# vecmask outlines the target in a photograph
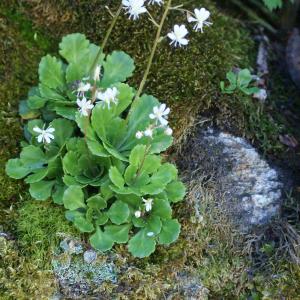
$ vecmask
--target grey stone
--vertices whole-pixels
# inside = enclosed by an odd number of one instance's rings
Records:
[[[189,143],[187,152],[192,153],[189,158],[184,159],[183,168],[188,169],[190,173],[196,172],[207,177],[211,177],[215,183],[217,192],[216,199],[223,197],[223,202],[224,210],[238,226],[241,231],[249,231],[254,227],[260,225],[264,225],[270,222],[273,217],[279,214],[282,197],[282,192],[283,184],[281,180],[279,170],[272,168],[266,160],[262,158],[254,147],[244,139],[222,132],[215,130],[209,129],[204,131],[200,131]]]
[[[85,251],[83,255],[84,259],[85,262],[89,264],[93,262],[97,259],[97,253],[93,250],[90,249],[90,250]]]

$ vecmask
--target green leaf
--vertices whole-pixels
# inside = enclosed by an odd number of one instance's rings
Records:
[[[113,84],[118,82],[122,82],[132,75],[134,68],[134,62],[132,58],[130,56],[123,52],[118,51],[114,51],[112,54],[107,56],[105,61],[103,62],[104,74],[102,79],[100,83],[102,87],[108,87]]]
[[[60,88],[64,87],[65,84],[64,79],[64,75],[62,67],[62,63],[56,58],[49,55],[48,55],[44,57],[43,57],[39,65],[39,78],[41,83],[53,89]]]
[[[78,164],[78,154],[72,151],[68,151],[70,152],[67,152],[63,159],[63,167],[65,172],[73,176],[80,175],[82,171]]]
[[[181,227],[179,223],[176,219],[171,219],[173,220],[163,220],[162,225],[162,229],[159,235],[159,243],[162,244],[170,244],[174,242],[179,237],[180,231],[180,227]]]
[[[44,152],[38,147],[31,145],[28,146],[23,148],[23,149],[20,154],[20,158],[23,164],[27,166],[29,168],[33,170],[36,169],[43,167],[43,166],[47,161]]]
[[[80,217],[75,217],[74,222],[75,227],[77,227],[80,231],[81,232],[90,232],[94,231],[94,227],[92,223],[86,220],[87,219],[82,216],[78,216]]]
[[[79,112],[78,111],[75,117],[76,121],[76,122],[82,133],[90,140],[97,140],[96,134],[92,127],[90,123],[89,117],[87,117],[81,116]],[[100,121],[99,123],[101,123]]]
[[[34,136],[38,135],[37,134],[34,130],[33,132],[33,128],[37,126],[37,127],[42,128],[43,126],[43,121],[40,119],[33,119],[35,120],[30,120],[27,124],[27,128],[30,134]]]
[[[62,101],[66,101],[67,99],[55,90],[51,88],[44,84],[40,83],[39,86],[39,90],[42,97],[48,99],[46,100]]]
[[[156,235],[160,233],[162,227],[162,223],[160,219],[160,217],[156,216],[152,215],[154,216],[150,216],[147,221],[146,229],[148,232],[152,232]]]
[[[252,80],[252,76],[249,70],[248,69],[244,69],[240,71],[239,70],[238,76],[237,83],[239,87],[247,87]]]
[[[148,231],[145,229],[141,229],[138,233],[129,240],[128,247],[129,251],[134,257],[143,258],[148,256],[155,251],[156,242],[154,238],[152,237],[148,237],[147,234]]]
[[[59,115],[63,117],[73,121],[75,120],[75,116],[78,111],[79,110],[75,107],[68,107],[60,105],[55,105],[54,107],[54,111]]]
[[[125,182],[129,185],[131,185],[136,177],[137,173],[137,169],[138,169],[136,166],[130,165],[126,168],[124,175]]]
[[[43,107],[44,107],[44,106],[47,101],[47,99],[43,98],[38,95],[34,95],[30,97],[29,96],[27,103],[29,108],[32,109],[39,109]]]
[[[281,8],[283,4],[282,0],[263,0],[264,4],[268,7],[269,10],[273,10],[279,8]]]
[[[101,212],[103,213],[100,213],[95,223],[97,224],[95,225],[103,225],[107,223],[108,219],[107,213]]]
[[[97,156],[104,157],[108,157],[111,155],[108,152],[101,143],[95,140],[87,140],[87,143],[88,147],[92,154],[96,155]]]
[[[130,164],[136,167],[139,167],[143,161],[145,157],[146,151],[146,146],[144,145],[136,145],[132,150],[130,154],[129,159]]]
[[[52,121],[50,124],[55,130],[54,134],[55,138],[54,140],[56,144],[60,147],[62,147],[72,135],[74,130],[74,127],[72,122],[68,120],[60,118]]]
[[[183,183],[179,181],[174,181],[167,185],[166,190],[167,196],[169,200],[170,201],[175,203],[180,201],[183,200],[184,197],[186,192],[186,189]]]
[[[105,232],[114,242],[119,243],[125,243],[127,242],[129,238],[128,234],[131,227],[131,225],[129,224],[126,224],[122,225],[108,225],[104,227],[105,231]]]
[[[117,99],[118,97],[118,104],[113,106],[112,108],[115,116],[119,116],[122,112],[126,110],[126,109],[131,103],[133,99],[134,95],[133,88],[132,88],[127,84],[121,83],[119,83],[115,85],[119,93]]]
[[[65,185],[57,184],[54,186],[54,190],[55,190],[52,195],[53,202],[57,204],[62,205],[63,203],[63,197],[64,193],[67,188]]]
[[[109,170],[109,177],[113,184],[114,184],[118,187],[121,188],[123,187],[125,183],[123,177],[119,171],[115,166],[112,166]]]
[[[154,195],[161,194],[159,193],[163,192],[165,185],[160,183],[151,183],[141,188],[141,193],[142,191],[143,195],[148,195],[146,194]]]
[[[52,188],[55,183],[55,180],[51,181],[41,181],[34,183],[30,184],[30,186],[29,191],[32,197],[37,200],[46,200],[51,196]]]
[[[115,224],[119,225],[126,222],[128,219],[130,215],[130,210],[127,204],[121,201],[118,200],[113,203],[108,211],[108,215],[111,221]]]
[[[37,117],[41,114],[40,113],[38,110],[34,110],[32,109],[28,106],[28,102],[25,100],[21,100],[19,104],[19,113],[22,118],[23,119],[27,120],[36,118]]]
[[[107,207],[107,203],[106,203],[105,199],[98,194],[99,195],[95,195],[87,199],[87,205],[92,208],[100,209],[100,210]]]
[[[47,168],[42,168],[42,169],[35,171],[35,173],[29,176],[25,179],[25,182],[29,184],[31,183],[35,183],[40,181],[47,176],[48,170]]]
[[[167,184],[173,180],[177,178],[177,174],[178,172],[175,166],[169,163],[165,163],[159,168],[157,172],[153,174],[153,175],[151,178],[151,183],[154,184],[166,185]]]
[[[141,171],[146,173],[149,174],[156,172],[161,165],[161,157],[157,155],[147,155],[144,161],[143,166],[142,165]]]
[[[84,55],[88,55],[89,49],[88,50],[89,45],[89,41],[86,39],[85,35],[78,33],[74,33],[63,37],[62,41],[59,45],[60,51],[59,50],[60,55],[66,59],[69,63],[77,63],[81,61],[81,57]]]
[[[111,249],[114,243],[114,242],[109,235],[105,233],[98,227],[97,226],[96,231],[90,238],[90,242],[93,248],[94,248],[100,251],[104,251],[103,252]]]
[[[31,171],[30,169],[23,165],[20,159],[16,158],[17,159],[10,159],[6,164],[6,168],[5,170],[7,175],[12,178],[16,179],[20,179],[23,178],[28,175]]]
[[[85,208],[86,206],[84,200],[84,195],[81,187],[74,185],[70,186],[65,190],[63,197],[63,200],[64,206],[66,209],[75,210],[79,208]]]
[[[167,199],[155,198],[153,202],[153,205],[151,213],[153,215],[158,216],[162,219],[170,219],[172,216],[172,209],[168,200]]]

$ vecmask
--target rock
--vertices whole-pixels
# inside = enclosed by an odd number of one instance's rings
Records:
[[[62,241],[58,250],[58,253],[54,254],[52,261],[53,272],[59,284],[60,288],[59,293],[68,298],[75,299],[83,299],[81,298],[93,294],[94,290],[98,289],[100,285],[106,282],[116,283],[117,279],[116,268],[112,260],[109,256],[98,256],[96,252],[92,250],[88,250],[84,251],[84,246],[78,241],[69,238]]]
[[[97,259],[97,253],[93,250],[89,250],[85,251],[83,255],[84,255],[84,261],[89,264],[93,262]]]
[[[216,204],[225,206],[222,208],[242,232],[248,232],[256,226],[268,224],[274,216],[279,214],[282,197],[282,192],[283,184],[280,178],[280,172],[270,166],[246,140],[223,132],[209,129],[204,131],[199,132],[188,144],[186,152],[192,154],[187,158],[186,153],[183,159],[182,168],[186,169],[191,173],[197,173],[203,175],[208,176],[213,178],[216,186],[216,199],[224,198],[223,204],[217,203]]]
[[[286,49],[286,59],[288,70],[292,79],[296,85],[300,88],[300,37],[299,30],[295,27],[288,41],[288,43]]]

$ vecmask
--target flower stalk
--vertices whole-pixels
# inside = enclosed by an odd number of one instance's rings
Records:
[[[107,43],[109,37],[112,31],[121,12],[123,5],[122,7],[122,3],[121,3],[118,9],[113,18],[109,28],[108,29],[105,36],[100,48],[94,61],[91,67],[90,72],[92,78],[97,64],[97,62],[99,59],[101,54],[102,54],[105,47]]]
[[[171,4],[172,0],[168,0],[166,6],[165,10],[157,30],[156,36],[151,52],[147,65],[146,69],[144,73],[143,77],[138,90],[135,96],[133,103],[135,103],[141,94],[147,79],[153,61],[154,55],[156,51],[158,44],[160,40],[162,27],[163,27],[165,20],[171,7]]]

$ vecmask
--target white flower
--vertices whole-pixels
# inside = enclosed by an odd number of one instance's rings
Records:
[[[146,199],[142,198],[145,206],[145,210],[148,212],[151,211],[152,207],[153,200],[152,198]]]
[[[173,130],[169,127],[167,127],[164,132],[166,135],[171,136],[173,132]]]
[[[104,92],[98,92],[97,94],[97,98],[102,101],[103,101],[104,104],[107,104],[109,110],[110,108],[110,104],[112,103],[117,104],[118,102],[117,96],[119,93],[119,92],[116,87],[112,87],[114,88],[109,88]]]
[[[162,3],[163,5],[163,0],[149,0],[149,5],[156,4],[158,4],[160,6]]]
[[[257,93],[253,94],[253,97],[257,99],[262,102],[265,102],[266,98],[267,100],[268,95],[266,90],[264,89],[260,89]]]
[[[137,139],[141,139],[143,136],[144,135],[142,131],[137,131],[136,133],[136,137]]]
[[[91,86],[90,83],[88,83],[80,82],[78,87],[77,90],[78,94],[77,92],[77,96],[84,96],[84,93],[90,90]]]
[[[141,216],[141,210],[140,212],[139,210],[134,213],[134,214],[136,218],[140,218]]]
[[[145,2],[144,0],[122,0],[122,2],[124,9],[126,9],[130,19],[132,16],[133,20],[134,20],[138,19],[140,14],[147,12],[147,10],[144,6]]]
[[[206,21],[210,16],[210,12],[204,8],[199,9],[201,10],[197,9],[194,10],[195,16],[196,17],[188,16],[188,22],[196,22],[196,23],[193,30],[198,31],[200,30],[202,34],[203,32],[203,27],[204,25],[209,26],[213,24],[211,23]]]
[[[153,133],[153,129],[151,127],[147,128],[144,132],[144,135],[147,137],[151,137],[152,139]]]
[[[161,125],[165,126],[169,123],[168,122],[165,118],[167,118],[169,113],[170,113],[170,109],[168,108],[166,108],[166,104],[162,104],[158,107],[159,106],[155,106],[153,109],[153,113],[152,113],[149,115],[150,119],[155,119],[161,123]]]
[[[154,232],[149,232],[148,231],[147,236],[150,237],[154,236]]]
[[[48,143],[48,145],[51,141],[51,139],[54,139],[54,135],[52,134],[55,130],[54,128],[50,126],[46,129],[42,129],[36,126],[32,130],[40,134],[37,137],[37,139],[39,143],[43,142],[44,143]]]
[[[94,77],[92,78],[96,81],[99,81],[100,79],[101,66],[99,64],[95,69],[94,73]]]
[[[170,45],[174,44],[175,48],[178,44],[181,48],[181,45],[187,45],[189,41],[185,37],[188,33],[188,31],[185,26],[186,25],[175,25],[173,31],[169,33],[168,32],[168,36],[171,40]]]
[[[82,99],[83,100],[77,99],[77,105],[79,106],[79,110],[82,116],[88,116],[89,114],[89,112],[94,106],[89,99],[87,102],[87,100],[84,96]]]

